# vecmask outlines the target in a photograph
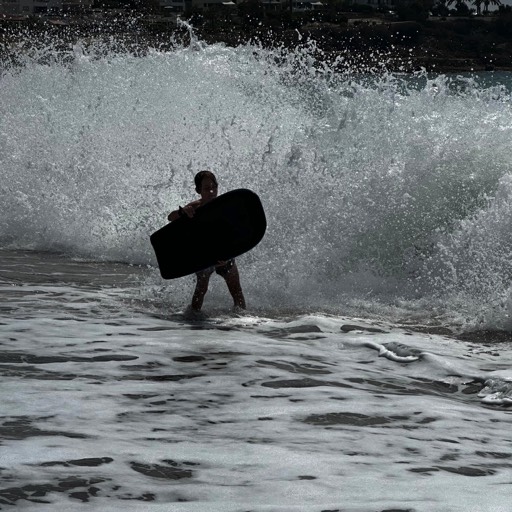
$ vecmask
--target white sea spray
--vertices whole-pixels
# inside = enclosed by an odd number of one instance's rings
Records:
[[[310,45],[294,52],[248,45],[232,49],[222,45],[197,44],[168,51],[151,50],[142,57],[79,44],[65,52],[49,49],[25,59],[22,67],[4,68],[0,84],[1,246],[11,248],[62,251],[76,257],[150,265],[155,264],[147,235],[165,223],[167,212],[194,198],[192,179],[196,171],[210,167],[218,176],[222,190],[249,187],[261,195],[270,225],[264,241],[253,251],[239,259],[244,286],[254,305],[265,311],[309,310],[354,313],[472,328],[510,329],[510,177],[512,170],[509,148],[512,127],[510,75],[495,75],[494,83],[482,83],[477,77],[380,74],[335,73],[329,66],[315,66]],[[179,303],[189,300],[190,284],[181,282],[162,287],[156,270],[143,284],[142,299]]]

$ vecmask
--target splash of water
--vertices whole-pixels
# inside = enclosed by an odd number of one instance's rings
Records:
[[[269,308],[287,307],[402,316],[461,324],[466,327],[509,328],[512,176],[509,143],[512,129],[511,92],[499,81],[485,86],[468,77],[336,74],[331,67],[314,62],[312,44],[295,51],[246,45],[235,48],[197,43],[166,52],[150,50],[142,57],[95,47],[87,49],[78,45],[64,55],[47,48],[50,58],[30,57],[21,67],[4,69],[0,81],[0,162],[1,246],[63,251],[79,257],[143,264],[155,264],[147,235],[165,223],[168,211],[195,198],[191,180],[196,171],[209,167],[217,173],[222,190],[247,186],[262,197],[269,221],[268,233],[259,247],[241,259],[246,287],[256,303]]]

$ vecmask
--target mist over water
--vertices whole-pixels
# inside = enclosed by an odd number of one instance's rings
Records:
[[[256,46],[227,47],[196,42],[167,53],[155,50],[142,57],[77,46],[66,56],[49,49],[43,64],[39,55],[18,68],[4,68],[0,80],[0,206],[1,212],[0,247],[60,251],[75,257],[155,266],[148,235],[166,223],[167,212],[194,199],[193,175],[206,167],[218,175],[221,191],[242,187],[258,192],[267,212],[268,232],[259,246],[239,259],[244,288],[252,306],[277,313],[296,310],[386,317],[398,321],[444,324],[469,329],[510,329],[511,300],[512,206],[512,111],[510,74],[495,75],[487,82],[469,77],[336,74],[326,66],[313,66],[312,50],[265,50]],[[141,296],[180,304],[188,300],[192,279],[161,284],[158,269],[151,269],[141,287]]]

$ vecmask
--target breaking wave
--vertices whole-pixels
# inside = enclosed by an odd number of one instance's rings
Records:
[[[285,310],[291,308],[363,315],[382,315],[406,322],[456,325],[464,329],[511,329],[512,171],[510,144],[512,128],[511,75],[471,76],[339,73],[313,59],[313,44],[295,50],[267,49],[251,44],[234,48],[195,41],[186,46],[176,44],[171,51],[149,50],[142,57],[97,46],[77,45],[64,52],[51,47],[24,59],[22,66],[4,66],[1,76],[0,130],[1,210],[0,246],[8,248],[61,251],[77,257],[155,266],[148,235],[165,223],[168,211],[195,198],[191,180],[196,172],[207,167],[217,173],[222,191],[243,186],[260,194],[270,226],[261,245],[240,259],[244,285],[256,306]],[[182,298],[190,292],[173,282],[160,289]],[[150,272],[148,290],[160,286],[157,269]]]

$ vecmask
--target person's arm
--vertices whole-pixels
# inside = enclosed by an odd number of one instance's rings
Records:
[[[181,213],[183,209],[180,207],[179,209],[171,212],[167,217],[170,222],[172,222],[176,220],[182,216]]]
[[[180,207],[178,208],[180,209],[172,211],[168,216],[168,220],[172,222],[185,215],[191,218],[194,216],[195,210],[195,203],[191,203],[183,207],[184,208]]]

